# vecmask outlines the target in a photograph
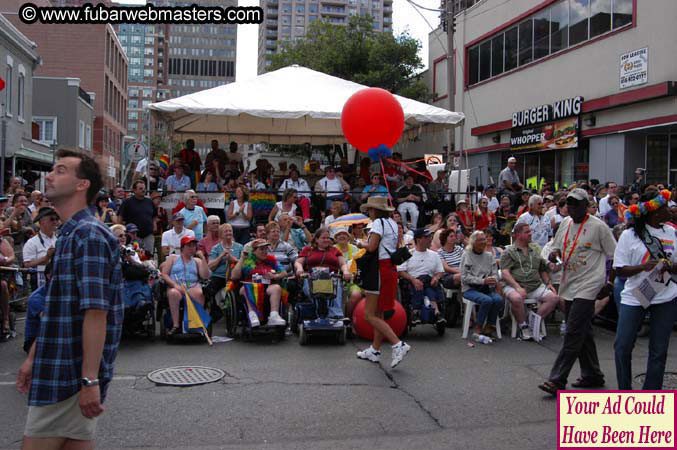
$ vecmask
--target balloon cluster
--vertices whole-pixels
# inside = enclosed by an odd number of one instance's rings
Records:
[[[392,156],[392,152],[388,146],[384,144],[380,144],[377,148],[370,148],[368,151],[368,155],[374,162],[378,162],[384,158],[388,158]]]

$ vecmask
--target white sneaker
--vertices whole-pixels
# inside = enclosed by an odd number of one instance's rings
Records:
[[[380,363],[380,358],[381,352],[376,350],[371,346],[366,349],[359,351],[356,354],[358,358],[370,361],[376,363]]]
[[[524,341],[528,341],[533,339],[533,337],[528,326],[526,325],[520,327],[520,331],[521,339]]]
[[[250,311],[248,314],[250,323],[252,328],[260,326],[260,322],[257,315],[254,311]]]
[[[395,367],[403,360],[404,356],[408,353],[411,348],[409,345],[402,341],[400,343],[392,347],[392,357],[391,368]]]
[[[277,311],[272,311],[268,319],[267,325],[272,326],[284,326],[286,325],[286,321],[281,317]]]

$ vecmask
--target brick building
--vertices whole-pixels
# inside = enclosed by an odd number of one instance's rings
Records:
[[[113,185],[119,179],[121,154],[126,133],[127,115],[127,81],[128,61],[115,32],[110,25],[45,25],[38,23],[29,25],[22,23],[15,14],[10,20],[36,44],[43,63],[36,71],[36,76],[49,77],[79,77],[84,91],[94,93],[94,119],[92,143],[92,151],[98,159],[106,176],[106,185]]]

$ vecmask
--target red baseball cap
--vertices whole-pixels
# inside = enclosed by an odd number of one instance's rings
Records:
[[[183,236],[185,237],[181,238],[180,243],[181,247],[182,247],[192,242],[197,242],[197,241],[194,236]]]

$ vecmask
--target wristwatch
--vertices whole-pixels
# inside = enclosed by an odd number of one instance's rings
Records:
[[[97,379],[91,380],[86,377],[82,377],[84,378],[81,378],[81,382],[82,386],[87,387],[95,386],[99,385],[99,380]]]

